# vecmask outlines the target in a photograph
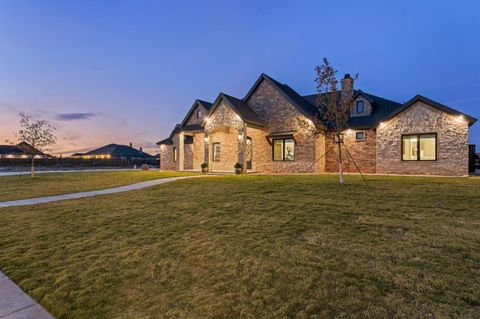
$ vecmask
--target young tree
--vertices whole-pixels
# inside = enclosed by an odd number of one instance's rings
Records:
[[[346,128],[350,113],[350,107],[353,95],[353,85],[352,92],[347,92],[342,89],[339,93],[338,86],[338,81],[336,77],[337,72],[325,57],[322,65],[315,67],[316,77],[315,81],[317,85],[317,103],[319,106],[319,114],[322,120],[322,125],[326,138],[333,138],[337,145],[338,153],[338,158],[339,180],[342,185],[344,183],[343,172],[342,146],[343,142],[343,132]],[[357,75],[351,80],[353,81],[358,77]]]
[[[20,130],[15,134],[19,143],[24,142],[28,143],[33,148],[37,149],[41,151],[47,151],[49,146],[55,144],[56,138],[54,134],[55,128],[48,121],[42,120],[32,121],[32,119],[24,113],[19,113],[20,119]],[[35,152],[32,152],[31,157],[31,177],[35,177],[35,167],[34,163],[35,157]]]

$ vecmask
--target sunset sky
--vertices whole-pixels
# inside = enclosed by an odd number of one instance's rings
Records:
[[[70,1],[0,0],[0,144],[13,137],[11,133],[18,129],[18,112],[26,112],[35,118],[50,120],[57,128],[58,143],[51,150],[57,155],[87,150],[110,143],[132,144],[153,154],[157,153],[155,143],[168,135],[175,124],[179,123],[196,98],[213,101],[220,91],[242,98],[262,71],[304,94],[314,93],[314,67],[328,57],[340,73],[360,73],[355,87],[402,103],[417,94],[421,94],[480,119],[480,1],[206,1],[124,1],[114,0]],[[480,122],[472,127],[470,141],[480,146]]]

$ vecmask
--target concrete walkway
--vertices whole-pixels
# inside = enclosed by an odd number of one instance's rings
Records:
[[[199,177],[206,176],[204,175],[197,175],[195,176],[183,176],[166,178],[147,181],[113,188],[91,191],[74,193],[34,198],[29,199],[15,200],[10,201],[0,202],[0,208],[31,205],[50,202],[73,199],[116,193],[140,189],[161,184],[183,179]]]
[[[38,304],[30,297],[25,293],[13,282],[0,271],[0,319],[53,319],[54,317],[49,314],[45,309]]]

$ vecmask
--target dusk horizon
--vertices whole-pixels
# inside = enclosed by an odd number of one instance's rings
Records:
[[[180,123],[196,98],[213,102],[221,91],[242,99],[262,72],[288,85],[302,95],[315,94],[315,68],[326,56],[338,71],[339,79],[346,73],[360,74],[354,88],[401,103],[420,94],[474,117],[480,118],[479,42],[473,40],[480,30],[480,23],[475,15],[480,5],[473,1],[448,2],[436,3],[434,12],[428,3],[418,4],[412,0],[389,5],[376,0],[365,4],[344,1],[343,5],[310,1],[300,6],[295,2],[279,5],[275,2],[258,3],[249,1],[239,3],[207,2],[142,2],[141,6],[132,1],[81,2],[34,1],[1,1],[0,6],[0,108],[2,115],[0,130],[0,144],[14,139],[13,132],[18,131],[18,113],[24,112],[36,119],[49,120],[57,129],[57,144],[52,147],[52,154],[65,156],[77,152],[84,152],[111,143],[130,144],[152,154],[158,154],[157,141],[167,138],[176,123]],[[470,128],[469,143],[480,145],[480,127],[478,123]]]

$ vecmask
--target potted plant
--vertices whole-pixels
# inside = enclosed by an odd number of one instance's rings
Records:
[[[241,164],[237,162],[234,166],[235,170],[235,172],[236,174],[240,174],[242,171],[242,166]]]
[[[203,174],[207,173],[208,171],[208,164],[204,162],[204,163],[201,164],[201,170]]]

